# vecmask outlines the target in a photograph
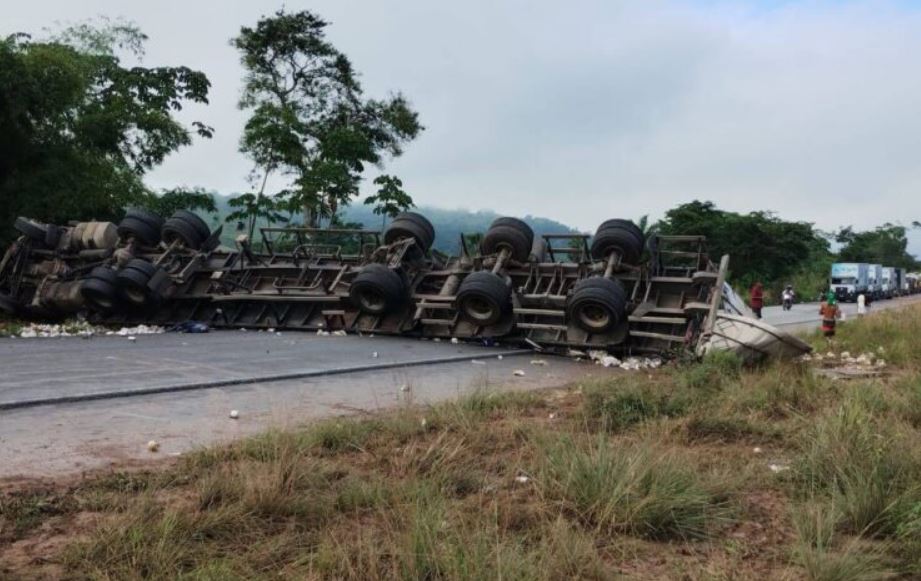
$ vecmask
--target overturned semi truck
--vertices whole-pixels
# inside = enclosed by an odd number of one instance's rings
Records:
[[[630,220],[614,219],[603,222],[592,236],[567,234],[537,236],[525,222],[509,216],[495,220],[474,249],[462,235],[459,255],[448,256],[434,250],[435,229],[423,215],[409,211],[396,216],[385,231],[262,227],[258,248],[246,235],[237,236],[234,249],[221,245],[222,227],[214,231],[195,213],[180,210],[167,219],[142,209],[129,209],[121,223],[83,222],[60,226],[19,217],[14,225],[21,235],[5,252],[0,263],[0,310],[21,318],[41,320],[81,315],[96,323],[172,325],[195,320],[220,328],[264,328],[385,334],[517,342],[552,350],[599,349],[619,353],[673,354],[682,351],[735,350],[750,359],[768,355],[796,355],[810,349],[799,340],[732,310],[725,283],[728,256],[717,266],[710,261],[703,236],[647,236]],[[725,336],[736,327],[739,341]]]

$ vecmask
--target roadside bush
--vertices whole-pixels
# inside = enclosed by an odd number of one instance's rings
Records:
[[[860,544],[859,539],[852,539],[844,543],[839,542],[837,530],[841,515],[832,503],[812,500],[796,506],[792,513],[792,519],[796,535],[793,553],[794,561],[803,568],[807,579],[815,581],[870,581],[892,577],[892,571],[887,568],[879,550],[869,547],[865,549]]]
[[[907,509],[919,496],[915,481],[920,472],[916,453],[894,426],[878,419],[868,410],[864,399],[851,396],[832,411],[819,419],[811,430],[806,433],[802,446],[803,452],[797,464],[797,473],[806,492],[827,494],[841,515],[841,525],[846,531],[856,534],[888,535],[894,532]]]
[[[714,351],[705,355],[701,361],[688,364],[679,369],[679,384],[690,389],[711,391],[719,391],[722,387],[739,379],[743,369],[743,360],[735,353],[728,351]]]
[[[560,503],[565,510],[574,514],[584,523],[610,533],[622,532],[651,539],[692,539],[706,537],[714,523],[727,515],[725,498],[727,490],[712,490],[694,469],[688,459],[648,443],[614,447],[603,439],[592,445],[578,445],[570,439],[565,439],[542,450],[543,462],[539,470],[539,486],[544,496]]]
[[[696,396],[688,390],[678,387],[670,382],[654,383],[641,380],[632,380],[627,383],[608,383],[590,386],[585,391],[583,412],[596,428],[611,432],[619,432],[644,421],[659,417],[678,417],[684,415],[692,406]]]

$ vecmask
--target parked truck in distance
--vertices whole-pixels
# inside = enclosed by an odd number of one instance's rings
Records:
[[[840,301],[856,301],[858,296],[868,292],[869,278],[869,271],[870,265],[866,263],[834,263],[831,267],[830,287],[836,295]]]
[[[868,284],[869,298],[876,299],[882,298],[883,295],[882,290],[882,265],[878,264],[869,265]]]
[[[884,267],[882,269],[882,298],[891,298],[895,295],[897,280],[896,269],[893,267]]]

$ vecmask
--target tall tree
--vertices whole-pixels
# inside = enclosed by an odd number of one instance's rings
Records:
[[[382,229],[385,224],[387,217],[393,218],[402,212],[414,207],[413,198],[402,189],[402,181],[395,176],[381,175],[374,179],[374,184],[380,186],[376,194],[370,196],[363,201],[367,205],[372,205],[374,214],[382,217]]]
[[[253,239],[255,227],[259,221],[269,224],[280,222],[288,222],[283,213],[278,200],[260,193],[246,193],[231,199],[228,203],[235,210],[226,217],[225,222],[237,222],[245,227],[250,240]]]
[[[251,112],[242,136],[240,149],[254,160],[257,170],[252,179],[263,182],[259,194],[263,194],[268,175],[276,172],[288,178],[289,184],[279,195],[292,212],[304,211],[306,225],[317,227],[320,217],[334,215],[340,205],[346,205],[357,192],[366,164],[381,165],[385,157],[401,155],[403,146],[423,131],[417,114],[400,93],[383,100],[366,99],[351,62],[326,39],[325,32],[328,23],[308,11],[290,13],[280,10],[272,16],[261,18],[254,28],[244,27],[232,43],[239,51],[246,72],[240,108]]]
[[[83,25],[70,29],[50,40],[34,40],[23,33],[0,39],[0,241],[13,235],[9,227],[16,215],[27,215],[40,220],[60,222],[75,219],[116,219],[126,204],[141,202],[149,193],[142,180],[145,173],[160,164],[171,152],[191,143],[192,131],[209,138],[212,130],[198,121],[189,129],[173,117],[187,103],[206,103],[210,85],[204,74],[185,67],[149,67],[123,65],[117,53],[124,50],[140,52],[146,38],[133,24],[103,22],[101,26]]]

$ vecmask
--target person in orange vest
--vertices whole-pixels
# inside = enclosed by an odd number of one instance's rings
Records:
[[[840,311],[837,305],[837,297],[833,291],[829,291],[826,298],[826,301],[821,304],[819,312],[822,318],[821,328],[824,336],[830,340],[835,335],[837,318],[840,318]]]
[[[763,284],[757,281],[750,289],[750,307],[758,319],[762,319],[763,297]]]

